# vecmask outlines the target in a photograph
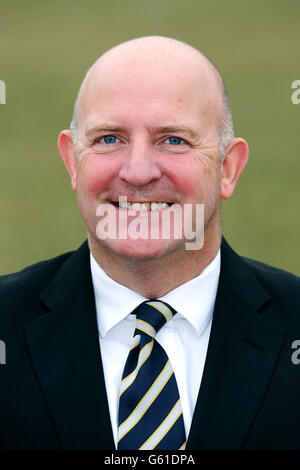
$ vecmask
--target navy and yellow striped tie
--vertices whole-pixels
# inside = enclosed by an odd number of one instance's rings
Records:
[[[136,313],[136,328],[134,334],[134,343],[129,353],[124,369],[120,392],[119,411],[118,449],[153,449],[184,450],[186,443],[185,432],[181,404],[175,376],[166,352],[154,338],[157,333],[176,312],[172,307],[158,300],[150,300],[141,303],[133,313]]]

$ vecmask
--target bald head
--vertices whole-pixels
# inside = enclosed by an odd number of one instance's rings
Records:
[[[115,87],[115,89],[126,88],[126,92],[133,98],[139,95],[141,88],[144,94],[151,86],[151,97],[153,97],[153,84],[158,84],[154,95],[159,98],[160,93],[167,94],[169,89],[173,92],[175,87],[180,92],[190,96],[191,103],[195,98],[201,100],[201,111],[209,125],[218,127],[220,142],[219,154],[223,156],[227,146],[234,136],[228,98],[222,77],[216,68],[206,56],[193,47],[181,41],[161,36],[150,36],[131,40],[118,45],[104,53],[89,69],[81,85],[75,104],[71,128],[76,148],[76,141],[81,121],[88,111],[96,96],[101,95],[102,91]]]

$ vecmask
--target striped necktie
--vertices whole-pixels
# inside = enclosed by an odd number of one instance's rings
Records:
[[[176,314],[175,310],[167,304],[156,300],[151,300],[141,303],[133,313],[136,313],[136,326],[134,334],[134,343],[130,350],[124,369],[120,392],[119,411],[118,449],[142,449],[146,450],[153,449],[184,450],[186,443],[185,432],[181,404],[175,376],[166,352],[154,338],[157,333],[164,324]]]

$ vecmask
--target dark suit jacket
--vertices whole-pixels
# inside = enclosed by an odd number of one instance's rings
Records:
[[[86,241],[78,250],[29,267],[18,273],[0,278],[0,338],[6,343],[6,364],[0,365],[0,449],[114,449],[100,353],[93,291],[89,263],[89,251]],[[206,362],[198,399],[186,449],[300,449],[300,366],[292,362],[292,342],[300,337],[300,281],[296,276],[252,260],[239,257],[223,239],[221,250],[221,272]]]

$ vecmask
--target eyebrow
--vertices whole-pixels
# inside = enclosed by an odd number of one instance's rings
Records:
[[[86,134],[87,137],[89,137],[96,133],[103,131],[120,132],[124,131],[124,128],[113,123],[104,123],[87,129],[85,134]]]
[[[159,133],[164,134],[175,133],[186,134],[190,136],[191,138],[195,139],[199,137],[199,134],[193,129],[189,127],[183,126],[163,125],[165,126],[151,126],[147,128],[153,133]],[[102,131],[117,132],[123,132],[126,130],[125,127],[117,125],[113,122],[109,123],[110,122],[106,123],[100,124],[86,130],[86,137],[90,137],[94,134]]]
[[[152,126],[151,125],[150,130],[155,133],[167,133],[165,134],[174,133],[187,134],[191,136],[192,138],[196,138],[200,135],[193,129],[189,127],[183,126],[164,125],[166,126]]]

